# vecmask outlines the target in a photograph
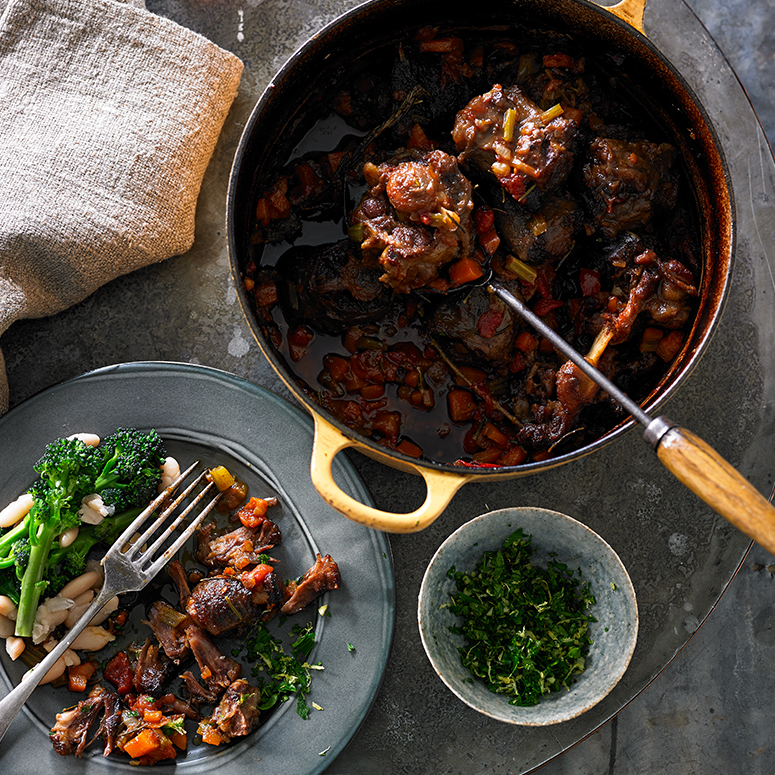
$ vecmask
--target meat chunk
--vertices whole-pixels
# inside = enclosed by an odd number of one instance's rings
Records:
[[[223,655],[199,626],[191,622],[188,626],[186,631],[192,653],[200,669],[201,676],[207,685],[208,690],[216,697],[235,680],[241,675],[241,665],[231,658]]]
[[[307,571],[299,582],[290,582],[286,588],[287,598],[281,609],[281,613],[285,615],[295,614],[302,610],[309,604],[327,591],[338,589],[341,582],[340,573],[337,564],[329,554],[324,557],[318,554],[314,566]]]
[[[583,178],[586,189],[586,198],[596,226],[605,238],[612,238],[622,231],[636,229],[649,223],[655,212],[671,210],[677,202],[677,175],[673,173],[672,168],[676,155],[674,147],[666,143],[658,144],[644,141],[632,142],[609,138],[597,138],[590,144],[589,157],[583,167]]]
[[[109,754],[115,744],[120,712],[120,700],[116,695],[97,685],[87,698],[76,705],[57,714],[55,724],[49,735],[55,751],[61,755],[66,756],[74,753],[79,758],[87,744],[87,737],[100,712],[103,711],[104,715],[96,735],[103,734],[106,742],[105,755]]]
[[[473,99],[456,115],[452,135],[459,154],[459,160],[465,168],[474,167],[485,176],[495,175],[504,189],[515,199],[520,200],[532,185],[536,185],[543,191],[554,191],[568,178],[574,162],[574,145],[578,128],[575,120],[563,116],[561,106],[545,112],[541,110],[516,86],[504,87],[497,83],[490,91]]]
[[[258,528],[241,527],[217,537],[211,537],[216,525],[211,523],[200,529],[197,557],[202,563],[212,568],[221,567],[231,567],[241,570],[249,565],[258,563],[260,555],[272,549],[281,542],[282,536],[280,528],[270,520],[265,519]]]
[[[186,611],[193,621],[213,635],[218,635],[224,632],[253,622],[282,601],[283,597],[279,582],[275,573],[271,571],[262,577],[260,582],[249,587],[244,584],[241,578],[234,576],[217,576],[205,578],[194,587],[186,606]]]
[[[150,639],[146,639],[137,656],[133,684],[137,693],[158,696],[161,692],[165,684],[170,678],[173,672],[174,663],[160,651],[160,647],[152,643]]]
[[[282,255],[277,267],[290,281],[295,298],[288,298],[288,304],[291,309],[298,307],[301,318],[327,333],[337,334],[354,324],[368,323],[378,319],[387,311],[392,301],[392,294],[387,286],[379,281],[382,272],[379,267],[365,265],[359,247],[350,238],[322,247],[306,245],[295,246]]]
[[[222,742],[228,742],[237,737],[241,737],[250,733],[258,724],[260,712],[258,705],[261,695],[260,690],[256,687],[252,686],[244,679],[238,679],[229,685],[211,717],[202,721],[198,730],[200,734],[216,731]]]
[[[467,296],[464,304],[454,298],[446,300],[437,307],[430,320],[430,332],[441,341],[452,340],[464,346],[475,362],[480,357],[496,365],[506,366],[514,357],[514,340],[517,329],[514,315],[509,306],[497,296],[482,288],[475,288]],[[455,355],[460,358],[461,354],[458,350]]]
[[[370,188],[352,215],[353,232],[362,231],[361,246],[366,266],[379,266],[383,272],[380,280],[397,292],[404,293],[426,286],[437,278],[442,267],[459,258],[468,256],[472,248],[473,217],[472,186],[459,170],[455,158],[439,150],[423,152],[407,152],[377,166],[369,162],[364,167],[364,175]]]
[[[184,626],[188,623],[188,616],[178,611],[164,601],[160,600],[153,603],[148,612],[148,618],[147,622],[160,644],[166,656],[175,662],[179,663],[189,654],[189,648]]]

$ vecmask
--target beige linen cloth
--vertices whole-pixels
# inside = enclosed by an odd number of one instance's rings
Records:
[[[81,300],[103,284],[123,274],[188,250],[193,243],[195,208],[202,178],[241,79],[242,62],[196,33],[147,11],[138,0],[127,3],[110,0],[7,0],[0,0],[0,185],[0,335],[16,320],[54,314]],[[8,409],[8,390],[4,362],[0,352],[0,415]]]

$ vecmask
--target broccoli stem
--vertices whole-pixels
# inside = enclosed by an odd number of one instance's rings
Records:
[[[29,529],[29,513],[14,526],[0,537],[0,558],[8,556],[12,545],[15,541],[28,533]]]
[[[31,637],[39,600],[47,585],[43,578],[50,550],[58,531],[56,527],[43,526],[38,536],[36,543],[31,545],[28,564],[23,576],[19,599],[15,631],[16,637]]]

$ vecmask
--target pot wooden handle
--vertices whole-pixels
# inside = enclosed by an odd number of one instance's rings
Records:
[[[657,454],[660,460],[678,479],[727,520],[771,553],[775,551],[775,507],[733,467],[705,442],[691,432],[674,426],[664,433],[657,448]]]
[[[623,0],[614,6],[601,6],[636,29],[640,33],[645,35],[643,23],[645,7],[647,0]]]
[[[422,466],[410,466],[423,477],[426,483],[427,493],[424,503],[416,510],[410,513],[391,513],[364,505],[342,491],[333,479],[332,466],[335,455],[348,447],[357,446],[357,442],[350,439],[316,413],[314,419],[314,437],[310,471],[313,485],[324,500],[335,509],[351,520],[371,528],[390,533],[411,533],[421,531],[439,517],[459,488],[472,477],[462,474],[440,471]]]

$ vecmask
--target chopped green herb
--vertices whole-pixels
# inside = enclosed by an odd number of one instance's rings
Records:
[[[568,687],[585,668],[585,659],[591,640],[587,634],[588,623],[596,620],[586,611],[595,601],[586,582],[582,584],[564,564],[551,560],[545,569],[530,563],[532,536],[527,536],[519,529],[506,539],[501,549],[485,552],[482,561],[473,572],[467,573],[450,568],[448,575],[457,582],[449,610],[463,619],[463,624],[449,628],[465,637],[465,644],[460,650],[463,665],[476,677],[485,681],[491,691],[509,695],[511,705],[528,706],[537,704],[543,695]]]
[[[258,679],[261,696],[259,707],[263,710],[273,707],[276,703],[286,701],[292,694],[297,693],[297,713],[304,719],[309,718],[309,709],[305,697],[310,692],[311,670],[322,669],[320,665],[314,666],[307,663],[306,659],[315,644],[313,624],[309,622],[304,625],[294,625],[291,632],[298,637],[291,645],[291,654],[286,653],[280,640],[272,636],[264,625],[258,625],[246,642],[247,658],[255,663],[251,673]]]
[[[355,652],[355,648],[353,644],[352,643],[348,643],[347,646],[349,652]]]
[[[617,588],[615,583],[613,582],[610,583],[611,589],[615,591]]]
[[[331,746],[328,746],[327,748],[320,752],[319,753],[318,755],[321,756],[325,756],[331,748]]]

